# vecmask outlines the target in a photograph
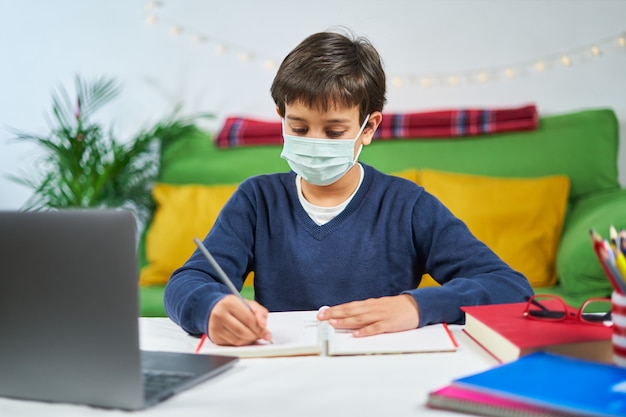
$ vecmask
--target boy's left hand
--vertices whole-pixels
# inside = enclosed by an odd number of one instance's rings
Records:
[[[417,328],[419,324],[419,309],[413,297],[407,294],[396,295],[346,303],[331,307],[320,311],[317,316],[318,320],[328,320],[333,328],[353,330],[353,336],[358,337],[402,331]]]

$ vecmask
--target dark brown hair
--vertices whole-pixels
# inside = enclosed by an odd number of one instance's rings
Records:
[[[285,104],[296,102],[300,102],[310,107],[315,107],[324,112],[335,106],[348,107],[359,105],[360,121],[373,111],[382,111],[385,102],[386,80],[381,59],[377,51],[366,38],[328,31],[314,34],[304,40],[286,56],[279,68],[271,87],[271,94],[282,116],[285,112]]]

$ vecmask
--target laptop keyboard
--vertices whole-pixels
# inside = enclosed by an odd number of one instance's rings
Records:
[[[146,398],[151,398],[155,395],[165,392],[172,392],[172,388],[177,386],[193,378],[194,375],[190,373],[149,370],[143,370],[144,396]]]

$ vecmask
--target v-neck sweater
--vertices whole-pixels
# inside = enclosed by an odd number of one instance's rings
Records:
[[[408,180],[383,173],[362,163],[365,172],[362,184],[345,209],[329,222],[319,226],[311,219],[299,202],[293,172],[255,176],[244,181],[225,205],[203,243],[239,289],[248,273],[254,272],[255,299],[270,311],[315,310],[322,306],[406,293],[412,295],[418,304],[421,326],[438,322],[463,323],[464,317],[461,306],[483,304],[520,302],[533,292],[526,278],[503,262],[492,250],[475,238],[464,223],[453,215],[441,202],[422,187]],[[206,333],[208,319],[214,305],[230,292],[197,249],[185,264],[172,274],[165,291],[165,307],[168,316],[190,334]],[[417,288],[424,273],[428,273],[442,286]]]

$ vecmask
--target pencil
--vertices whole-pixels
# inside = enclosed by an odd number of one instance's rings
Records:
[[[626,283],[615,265],[610,259],[609,250],[604,241],[600,235],[592,229],[590,229],[590,233],[593,245],[593,248],[600,263],[614,290],[621,294],[626,294]]]
[[[616,226],[611,225],[609,228],[609,236],[611,243],[617,247],[619,247],[619,236],[616,228],[614,227]]]
[[[202,334],[200,341],[195,350],[195,353],[200,353],[202,347],[206,340],[207,336],[206,334]]]
[[[615,264],[620,274],[623,281],[626,279],[626,258],[622,252],[618,249],[615,252]]]
[[[211,254],[206,248],[200,240],[196,237],[194,241],[200,250],[219,275],[218,276],[222,282],[224,284],[228,287],[232,294],[238,297],[245,306],[252,311],[252,309],[246,301],[220,266]]]

